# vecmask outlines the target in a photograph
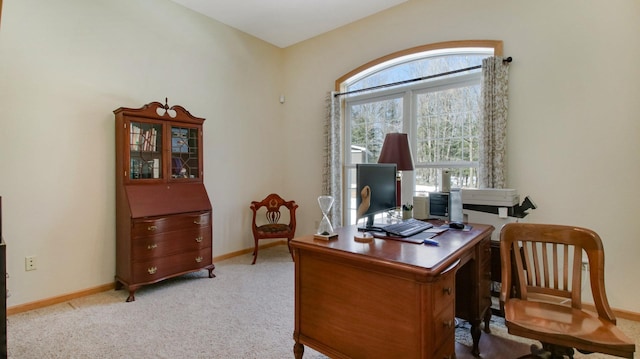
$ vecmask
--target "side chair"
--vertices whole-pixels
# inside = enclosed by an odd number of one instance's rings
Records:
[[[252,266],[256,261],[259,247],[258,243],[260,239],[286,238],[290,253],[291,253],[290,244],[291,239],[294,237],[296,228],[296,219],[295,215],[298,205],[293,201],[286,201],[277,194],[271,193],[261,201],[252,201],[250,207],[253,213],[252,222],[252,231],[255,244],[254,249]],[[281,209],[288,209],[289,219],[289,224],[280,223],[281,215]],[[266,208],[266,224],[260,224],[258,217],[258,213],[262,207]]]
[[[520,358],[541,358],[548,359],[573,358],[574,348],[581,353],[602,353],[624,358],[634,358],[635,343],[616,326],[616,319],[609,305],[605,291],[604,270],[604,250],[600,237],[592,230],[572,226],[520,223],[508,223],[502,229],[500,235],[500,247],[502,272],[501,305],[504,311],[506,325],[510,334],[540,341],[543,347],[532,346],[530,354]],[[596,312],[592,312],[582,308],[582,280],[583,252],[587,254],[589,280]]]

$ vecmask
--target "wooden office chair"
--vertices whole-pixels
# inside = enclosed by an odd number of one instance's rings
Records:
[[[582,353],[598,352],[625,358],[634,358],[635,344],[616,325],[616,319],[608,304],[604,281],[604,251],[600,237],[592,230],[568,226],[519,223],[509,223],[504,226],[500,235],[502,275],[501,304],[504,310],[506,325],[510,334],[542,341],[542,349],[532,345],[532,354],[521,358],[573,358],[574,348]],[[581,295],[583,251],[587,254],[591,289],[597,314],[582,309]]]
[[[287,238],[287,246],[294,236],[296,227],[296,221],[295,212],[298,206],[294,201],[286,201],[273,192],[261,201],[252,201],[250,207],[253,212],[252,228],[255,244],[253,255],[254,256],[252,264],[255,264],[258,253],[258,243],[260,239]],[[258,212],[262,207],[266,207],[266,224],[261,225],[256,221]],[[289,223],[285,224],[279,223],[281,215],[281,208],[285,207],[289,212]],[[290,246],[289,251],[291,252]]]

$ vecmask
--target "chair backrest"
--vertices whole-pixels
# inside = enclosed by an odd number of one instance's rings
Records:
[[[512,295],[527,300],[533,297],[567,304],[574,308],[581,309],[583,253],[587,254],[591,290],[596,308],[599,316],[615,323],[616,319],[609,306],[605,290],[604,277],[604,250],[600,237],[592,230],[571,226],[523,223],[509,223],[502,228],[500,237],[501,245],[502,284],[500,299],[502,303]]]
[[[252,201],[250,207],[253,212],[253,223],[256,224],[256,216],[259,210],[263,207],[266,209],[266,219],[269,224],[274,224],[279,223],[281,216],[281,212],[280,210],[283,206],[289,210],[289,227],[294,228],[296,224],[295,211],[298,206],[294,201],[286,201],[277,194],[271,193],[266,198],[261,201]]]

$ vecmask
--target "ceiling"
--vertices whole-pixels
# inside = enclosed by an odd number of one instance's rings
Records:
[[[232,27],[252,35],[281,48],[287,47],[301,41],[308,39],[402,3],[409,0],[171,0],[182,5]]]

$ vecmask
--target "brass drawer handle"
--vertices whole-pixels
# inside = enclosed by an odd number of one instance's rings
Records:
[[[452,288],[450,287],[447,287],[443,288],[443,293],[449,295],[453,294],[452,293]]]
[[[157,244],[153,243],[155,244],[151,244],[147,246],[149,247],[146,247],[150,250],[157,248]]]
[[[155,231],[157,230],[157,226],[153,225],[151,225],[147,227],[148,231]]]
[[[152,275],[156,273],[157,271],[157,267],[149,267],[151,268],[147,268],[149,269],[147,270],[150,275]]]
[[[207,222],[196,220],[194,220],[194,224],[199,225],[205,224]]]
[[[201,236],[197,237],[196,236],[195,240],[197,243],[201,243],[203,241],[203,237]]]
[[[195,260],[198,264],[199,263],[202,262],[203,258],[202,256],[198,256],[200,257],[196,257]]]
[[[450,320],[448,321],[444,321],[443,323],[443,327],[448,329],[452,328],[453,324],[454,323]]]

